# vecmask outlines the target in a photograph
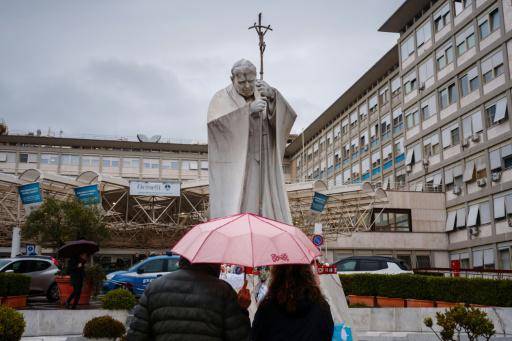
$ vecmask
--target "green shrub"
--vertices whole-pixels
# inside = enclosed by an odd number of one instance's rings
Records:
[[[28,295],[30,290],[31,277],[22,274],[12,273],[0,273],[0,297],[9,296],[17,296]]]
[[[479,304],[493,306],[512,307],[512,281],[508,280],[496,280],[476,278],[445,277],[404,274],[395,275],[357,274],[353,275],[339,275],[344,289],[345,295],[356,295],[377,296],[416,299],[435,300],[451,302]]]
[[[11,308],[6,306],[0,306],[0,340],[5,341],[16,341],[20,340],[23,333],[25,329],[26,324],[22,314]]]
[[[83,331],[83,336],[87,338],[118,338],[123,336],[126,332],[124,325],[120,321],[116,320],[109,316],[101,316],[92,319],[85,324]]]
[[[136,305],[137,301],[134,295],[129,291],[125,289],[120,288],[111,291],[106,294],[102,299],[104,309],[113,310],[130,310]]]

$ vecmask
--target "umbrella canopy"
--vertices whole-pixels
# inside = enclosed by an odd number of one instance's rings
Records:
[[[92,241],[86,240],[77,240],[68,242],[63,246],[58,249],[58,257],[67,258],[79,255],[83,253],[92,254],[100,250],[98,244]]]
[[[175,246],[172,251],[185,257],[192,263],[221,263],[234,264],[252,267],[272,265],[291,264],[309,264],[321,253],[301,230],[293,226],[249,213],[245,213],[223,218],[215,219],[198,225],[191,229]]]

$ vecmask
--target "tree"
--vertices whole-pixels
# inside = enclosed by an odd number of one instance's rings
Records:
[[[52,197],[47,197],[39,208],[31,212],[27,218],[22,230],[23,239],[36,239],[39,244],[48,247],[59,247],[71,240],[85,239],[94,241],[98,243],[109,238],[109,232],[103,219],[100,209],[94,206],[86,206],[78,200],[60,201]]]

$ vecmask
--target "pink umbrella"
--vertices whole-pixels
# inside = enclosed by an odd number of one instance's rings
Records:
[[[309,264],[321,253],[301,230],[293,226],[249,213],[244,213],[223,218],[214,219],[196,226],[189,231],[175,246],[172,251],[185,257],[192,263],[217,263],[234,264],[252,267],[286,264]]]

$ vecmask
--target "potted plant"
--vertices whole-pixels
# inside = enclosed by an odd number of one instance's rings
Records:
[[[100,292],[103,282],[106,277],[102,267],[99,265],[92,265],[85,268],[85,278],[82,290],[78,304],[81,305],[89,305],[91,297],[96,297]],[[65,275],[63,270],[56,278],[56,282],[58,286],[60,295],[60,302],[63,306],[73,291],[73,285],[72,287],[70,276]]]
[[[120,321],[116,320],[109,316],[101,316],[92,319],[85,324],[83,331],[83,336],[88,339],[116,340],[122,338],[126,332],[126,328]]]
[[[105,223],[102,218],[102,212],[98,207],[90,205],[86,205],[77,200],[61,201],[51,197],[47,197],[39,208],[31,212],[27,218],[22,230],[23,238],[35,240],[39,244],[46,247],[58,248],[64,245],[67,241],[83,239],[91,240],[99,244],[100,242],[108,239],[110,234]],[[99,270],[97,266],[91,266],[86,272],[86,278],[80,299],[79,304],[88,304],[93,291],[98,293],[105,275],[98,275]],[[61,304],[64,304],[73,290],[69,276],[66,276],[66,271],[62,270],[56,278],[56,282],[59,288]]]
[[[137,303],[135,296],[129,291],[123,288],[119,288],[108,292],[105,296],[101,299],[103,304],[103,309],[112,310],[131,310]]]
[[[5,306],[0,306],[0,340],[7,341],[16,341],[21,340],[21,337],[25,330],[26,323],[25,322],[22,314],[9,307]]]
[[[12,273],[0,273],[0,289],[1,303],[12,308],[21,308],[26,306],[27,297],[29,293],[30,287],[31,278],[25,275]]]

